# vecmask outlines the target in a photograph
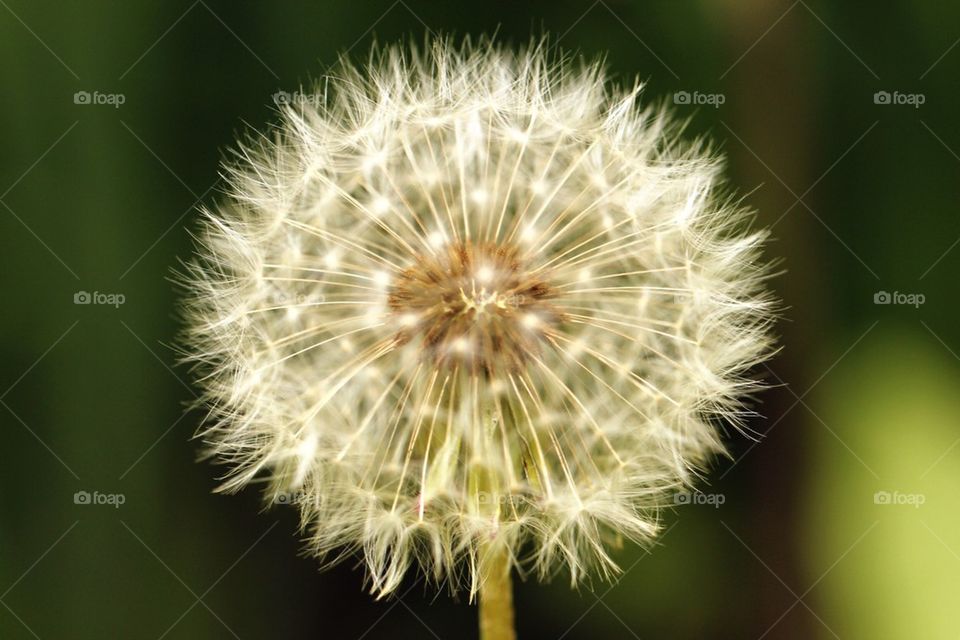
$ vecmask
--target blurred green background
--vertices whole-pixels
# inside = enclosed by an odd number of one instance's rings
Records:
[[[362,591],[363,572],[348,563],[323,574],[300,551],[295,513],[282,507],[265,512],[255,491],[229,497],[214,495],[216,468],[195,462],[198,413],[182,413],[193,392],[168,345],[177,330],[169,269],[186,254],[197,205],[218,197],[218,161],[240,131],[275,119],[271,95],[317,78],[342,50],[363,57],[372,42],[439,32],[490,34],[518,43],[547,30],[566,48],[605,56],[619,79],[647,79],[646,99],[673,102],[693,134],[708,134],[728,156],[730,179],[777,237],[768,250],[787,270],[774,284],[788,309],[780,328],[783,350],[762,373],[777,386],[763,396],[758,442],[731,434],[731,459],[718,462],[704,490],[723,505],[687,505],[665,515],[668,530],[651,554],[630,547],[617,555],[625,571],[620,582],[572,590],[562,581],[517,586],[520,638],[956,638],[960,632],[960,422],[960,305],[956,293],[960,248],[959,4],[894,1],[866,6],[835,0],[608,0],[569,2],[285,1],[67,2],[0,0],[3,152],[0,156],[0,235],[2,247],[0,560],[0,638],[474,638],[475,610],[411,579],[401,598],[377,603]],[[119,306],[73,304],[80,291],[124,295]],[[877,293],[923,294],[924,304],[878,304]],[[116,494],[124,504],[84,504]]]

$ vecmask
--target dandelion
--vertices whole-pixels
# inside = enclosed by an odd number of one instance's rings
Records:
[[[611,88],[602,66],[563,57],[542,41],[518,53],[486,41],[456,46],[441,39],[423,49],[396,47],[375,51],[362,68],[345,60],[321,86],[323,100],[287,105],[275,130],[242,144],[228,170],[229,197],[204,217],[196,257],[187,267],[187,343],[210,414],[203,435],[212,456],[229,466],[224,491],[263,482],[268,500],[295,493],[311,551],[327,562],[358,554],[364,559],[372,591],[380,596],[394,592],[410,568],[481,598],[481,620],[490,639],[510,624],[509,577],[511,569],[547,577],[563,570],[574,583],[593,573],[608,578],[618,570],[610,551],[624,540],[647,543],[658,533],[657,507],[699,477],[712,457],[723,452],[720,424],[739,426],[747,410],[742,400],[759,387],[748,372],[769,353],[769,302],[763,286],[767,271],[757,256],[765,234],[746,230],[750,215],[718,186],[721,162],[703,143],[683,143],[669,113],[637,104],[641,87]]]

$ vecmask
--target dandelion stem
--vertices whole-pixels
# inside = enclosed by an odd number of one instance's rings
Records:
[[[514,612],[509,551],[503,547],[496,547],[490,546],[485,549],[485,556],[481,562],[481,583],[479,597],[479,623],[481,640],[516,640],[516,633],[514,627]]]

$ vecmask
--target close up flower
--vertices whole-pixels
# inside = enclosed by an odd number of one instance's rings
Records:
[[[317,99],[287,103],[277,127],[242,144],[228,170],[229,195],[203,221],[195,256],[185,273],[187,346],[209,415],[202,436],[214,458],[228,466],[225,491],[264,482],[266,498],[295,497],[312,553],[328,561],[360,553],[376,594],[392,593],[412,566],[441,581],[478,590],[485,548],[498,549],[517,569],[547,576],[563,570],[576,582],[593,570],[606,577],[617,570],[609,552],[624,539],[647,543],[658,533],[658,509],[699,478],[713,456],[723,452],[722,425],[739,426],[748,412],[743,400],[759,387],[749,372],[770,353],[770,301],[763,285],[769,271],[758,255],[765,233],[748,231],[751,215],[720,186],[721,161],[704,145],[680,140],[680,128],[663,109],[639,106],[640,87],[614,88],[601,65],[578,62],[541,42],[519,52],[484,41],[459,45],[437,40],[421,50],[408,46],[380,49],[362,67],[343,61],[318,87]]]

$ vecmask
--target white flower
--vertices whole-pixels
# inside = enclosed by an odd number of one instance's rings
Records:
[[[637,106],[639,88],[611,89],[601,67],[556,57],[543,42],[519,54],[486,42],[458,47],[440,40],[421,53],[411,48],[386,48],[361,69],[344,62],[322,85],[323,101],[286,106],[278,128],[243,145],[229,171],[230,198],[205,218],[196,258],[187,270],[188,345],[211,414],[204,436],[216,458],[230,466],[226,491],[263,479],[269,498],[296,491],[313,552],[329,561],[360,551],[377,594],[392,592],[413,563],[432,577],[477,588],[478,549],[489,544],[508,550],[517,567],[549,574],[564,567],[575,582],[593,567],[606,576],[617,569],[607,550],[622,537],[644,543],[657,534],[656,506],[694,479],[713,455],[723,451],[717,423],[737,423],[745,411],[740,399],[758,387],[747,372],[768,354],[770,317],[758,252],[764,234],[744,232],[749,213],[716,191],[721,162],[701,145],[682,144],[666,112]]]

